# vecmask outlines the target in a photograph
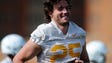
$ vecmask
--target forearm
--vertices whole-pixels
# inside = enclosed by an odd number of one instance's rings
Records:
[[[41,47],[30,40],[25,44],[25,45],[16,55],[13,60],[13,63],[23,63],[30,59],[31,59],[38,54],[39,54],[40,50],[41,52]]]
[[[88,55],[86,48],[86,43],[83,48],[83,50],[81,54],[80,59],[84,61],[84,63],[90,63]]]
[[[23,54],[20,52],[17,54],[16,55],[13,59],[13,63],[26,63],[24,62],[28,60],[28,58],[31,58],[26,56],[27,52],[25,55],[23,52]]]
[[[24,61],[18,58],[14,58],[13,61],[13,63],[24,63]]]

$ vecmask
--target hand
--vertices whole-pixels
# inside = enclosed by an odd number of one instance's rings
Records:
[[[75,57],[74,58],[66,60],[64,63],[84,63],[84,61],[82,60],[79,59],[81,58]]]
[[[77,59],[73,62],[76,63],[84,63],[84,61],[79,59]]]

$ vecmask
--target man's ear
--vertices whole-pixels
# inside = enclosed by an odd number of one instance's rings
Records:
[[[52,12],[50,12],[48,13],[51,18],[52,16]]]

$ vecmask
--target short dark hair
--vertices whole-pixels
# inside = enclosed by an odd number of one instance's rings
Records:
[[[49,16],[49,12],[53,12],[53,6],[61,1],[62,0],[48,0],[44,1],[43,5],[44,3],[44,8],[45,18],[49,23],[51,21],[51,17]],[[67,1],[68,5],[71,6],[70,3],[71,0],[64,0]]]

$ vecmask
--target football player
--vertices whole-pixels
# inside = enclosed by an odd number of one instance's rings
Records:
[[[83,29],[78,26],[72,21],[70,21],[70,8],[71,10],[70,0],[46,0],[44,3],[44,9],[46,18],[49,22],[50,23],[45,23],[40,25],[31,33],[31,37],[30,38],[26,44],[15,57],[14,59],[14,63],[23,63],[28,60],[32,58],[36,55],[38,56],[38,63],[87,63],[89,62],[88,55],[86,49],[86,43],[85,36],[86,38],[86,33]]]

